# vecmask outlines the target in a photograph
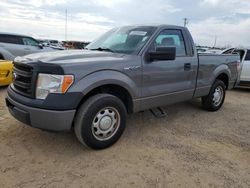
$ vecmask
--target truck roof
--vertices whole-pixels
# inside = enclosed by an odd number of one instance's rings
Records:
[[[182,29],[186,27],[174,25],[169,24],[171,25],[167,24],[137,24],[135,25],[125,25],[125,27],[155,27],[159,28],[166,27],[177,28]]]
[[[1,34],[4,35],[10,35],[14,36],[27,37],[31,37],[31,36],[20,34],[13,33],[5,32],[0,32],[0,36]]]

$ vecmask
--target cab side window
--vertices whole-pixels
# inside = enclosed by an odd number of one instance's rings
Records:
[[[184,39],[181,31],[179,30],[165,30],[161,32],[155,40],[154,44],[156,49],[156,47],[176,47],[176,56],[185,56],[187,55],[186,50]]]
[[[18,37],[13,35],[7,35],[3,34],[1,35],[0,36],[0,42],[14,44],[24,45],[23,44],[22,40]]]
[[[24,45],[34,46],[38,46],[40,44],[38,42],[31,38],[25,37],[22,38]]]

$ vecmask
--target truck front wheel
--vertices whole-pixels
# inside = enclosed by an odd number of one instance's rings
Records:
[[[212,111],[216,111],[220,109],[224,102],[226,91],[226,87],[223,81],[219,80],[216,80],[212,86],[208,96],[202,98],[202,105],[205,110]]]
[[[103,149],[108,147],[112,145],[119,139],[123,132],[125,128],[126,120],[126,109],[123,103],[120,99],[115,96],[108,94],[98,94],[91,97],[85,102],[82,105],[79,109],[77,113],[74,126],[74,130],[77,138],[81,143],[91,148],[96,149]]]

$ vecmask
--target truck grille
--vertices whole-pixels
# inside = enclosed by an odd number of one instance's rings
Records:
[[[13,85],[15,90],[19,93],[26,96],[31,97],[32,97],[33,93],[32,88],[32,74],[33,68],[27,65],[23,64],[21,64],[14,62],[13,77]]]

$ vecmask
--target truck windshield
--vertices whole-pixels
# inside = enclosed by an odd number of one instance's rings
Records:
[[[137,54],[145,44],[152,35],[156,29],[156,27],[148,26],[139,26],[137,27],[126,27],[116,28],[109,31],[93,42],[86,46],[86,49],[91,50],[108,51],[116,53],[135,54]]]

